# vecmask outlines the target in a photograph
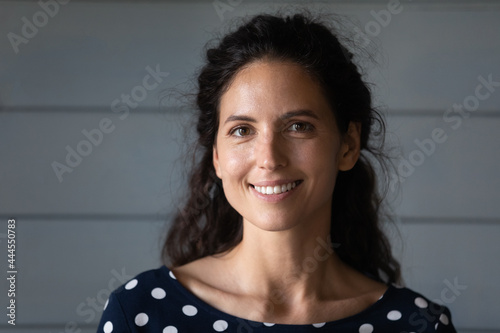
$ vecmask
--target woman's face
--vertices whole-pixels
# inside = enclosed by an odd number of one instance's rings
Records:
[[[285,230],[321,221],[329,226],[330,220],[332,195],[338,170],[348,170],[353,166],[358,156],[352,156],[349,141],[342,138],[339,132],[331,109],[318,84],[300,66],[291,62],[259,61],[250,64],[236,74],[229,88],[221,97],[219,126],[213,153],[214,166],[218,177],[222,179],[224,192],[231,206],[242,215],[244,221],[264,230],[274,231]],[[359,127],[353,127],[355,132]]]

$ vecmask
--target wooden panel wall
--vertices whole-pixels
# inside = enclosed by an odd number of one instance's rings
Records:
[[[159,254],[166,221],[176,208],[176,200],[183,191],[185,149],[192,138],[188,108],[178,96],[162,98],[165,89],[187,89],[199,64],[203,45],[234,18],[262,11],[271,11],[282,5],[250,1],[232,2],[231,11],[219,12],[211,1],[91,2],[75,1],[51,7],[52,14],[44,24],[41,5],[35,1],[0,1],[0,224],[1,268],[6,272],[6,227],[9,216],[17,219],[18,312],[16,332],[94,332],[106,298],[110,291],[137,273],[160,265]],[[356,40],[376,53],[377,63],[367,63],[367,79],[373,83],[378,106],[387,114],[391,144],[401,146],[395,160],[397,171],[392,175],[390,196],[397,218],[396,227],[389,230],[397,255],[402,261],[406,284],[433,299],[441,300],[451,308],[459,332],[500,332],[498,317],[500,230],[500,157],[500,65],[500,6],[492,1],[409,1],[391,2],[371,1],[306,2],[311,9],[346,14],[353,20],[345,25]],[[441,296],[451,282],[464,287],[451,302]],[[121,94],[135,94],[137,104],[125,110]],[[23,31],[23,24],[39,20],[37,31]],[[1,304],[5,307],[7,282],[2,281]],[[54,161],[68,167],[56,175]],[[9,33],[22,37],[24,42],[10,42]],[[0,330],[14,331],[2,319]],[[144,89],[144,77],[151,75],[149,89]],[[390,19],[379,15],[393,7]],[[73,149],[87,156],[74,157]]]

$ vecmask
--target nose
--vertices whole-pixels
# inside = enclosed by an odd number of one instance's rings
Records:
[[[288,156],[286,152],[286,144],[279,133],[272,132],[261,136],[257,139],[255,151],[257,164],[259,168],[270,170],[275,170],[283,167],[288,164]]]

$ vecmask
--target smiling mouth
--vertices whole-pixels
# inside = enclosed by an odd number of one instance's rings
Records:
[[[284,193],[289,191],[293,189],[301,183],[302,183],[302,180],[297,180],[299,181],[296,181],[285,184],[273,186],[257,186],[251,185],[256,191],[262,194],[266,195],[270,195]]]

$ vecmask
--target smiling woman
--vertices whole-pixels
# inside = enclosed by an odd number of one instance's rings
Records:
[[[353,126],[351,142],[357,144],[349,148],[347,139],[342,142],[332,111],[318,84],[298,64],[277,60],[259,60],[247,66],[238,73],[221,99],[219,112],[220,124],[213,151],[213,157],[216,174],[222,181],[223,189],[229,203],[243,218],[244,230],[247,223],[259,225],[266,230],[276,230],[303,229],[301,233],[315,230],[318,236],[328,234],[330,222],[331,199],[338,170],[350,170],[359,156],[359,127]]]
[[[198,144],[203,155],[191,174],[189,199],[175,218],[164,246],[165,266],[141,274],[113,293],[107,303],[99,328],[99,332],[200,332],[204,331],[251,332],[436,332],[455,332],[448,309],[437,305],[409,289],[394,286],[400,279],[399,266],[380,227],[381,200],[377,190],[374,168],[370,161],[377,159],[383,165],[381,146],[373,143],[384,136],[384,121],[372,106],[370,92],[352,60],[353,56],[325,24],[304,15],[286,17],[259,15],[223,38],[217,46],[207,51],[207,62],[198,77]]]

